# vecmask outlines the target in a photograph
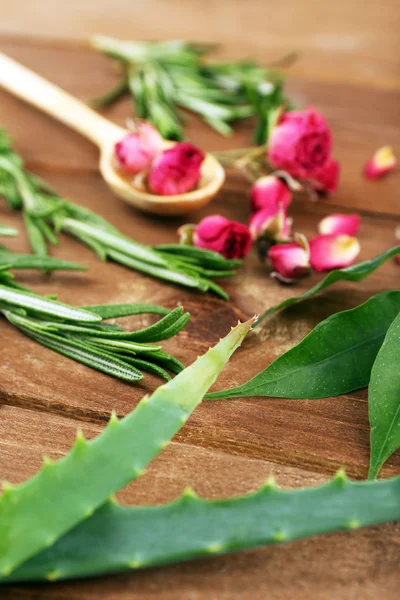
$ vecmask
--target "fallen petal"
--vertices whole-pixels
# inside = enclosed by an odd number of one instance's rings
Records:
[[[330,235],[318,235],[310,241],[310,261],[312,268],[318,272],[339,268],[343,268],[349,266],[354,263],[360,251],[360,244],[356,238],[345,234],[338,235],[332,234]]]
[[[390,146],[384,146],[377,150],[372,158],[366,164],[364,168],[364,173],[365,177],[371,180],[377,179],[383,176],[391,171],[395,168],[397,164],[397,160]]]
[[[325,235],[334,235],[345,234],[353,236],[357,233],[360,225],[360,215],[356,214],[332,214],[321,220],[318,226],[319,233]]]

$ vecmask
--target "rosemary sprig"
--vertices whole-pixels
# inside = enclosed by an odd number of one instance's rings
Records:
[[[184,367],[178,360],[162,351],[157,343],[175,335],[186,325],[189,319],[189,314],[179,307],[171,311],[157,305],[141,304],[110,305],[78,308],[35,294],[15,283],[5,264],[0,270],[0,311],[7,320],[24,334],[46,347],[104,373],[128,382],[140,381],[143,377],[142,371],[153,373],[166,380],[172,378],[168,372],[179,373]],[[157,314],[163,316],[158,322],[148,327],[133,331],[125,331],[122,327],[104,322],[106,318],[148,313]]]
[[[227,260],[219,254],[199,249],[194,255],[191,247],[182,245],[175,248],[172,253],[168,246],[153,247],[139,243],[121,233],[107,221],[96,214],[61,197],[44,182],[24,169],[21,158],[13,151],[5,132],[0,129],[0,195],[3,195],[10,209],[23,211],[25,226],[33,252],[39,257],[46,258],[49,244],[58,243],[58,233],[62,231],[70,234],[92,249],[103,260],[110,259],[129,268],[143,272],[151,276],[205,292],[210,291],[228,300],[226,292],[211,279],[230,276],[242,261],[236,260]]]
[[[255,134],[255,142],[262,144],[266,143],[276,111],[284,104],[289,104],[283,92],[283,77],[278,69],[288,65],[293,59],[293,54],[267,69],[249,61],[222,63],[205,62],[203,57],[215,46],[199,46],[183,40],[176,40],[157,43],[128,41],[122,41],[97,34],[91,40],[92,46],[118,62],[121,68],[121,77],[114,89],[93,102],[98,106],[110,105],[128,93],[134,98],[136,116],[151,121],[164,137],[170,139],[180,139],[184,137],[183,131],[184,117],[180,109],[185,109],[197,114],[209,125],[224,136],[232,134],[231,122],[254,115],[259,116]]]

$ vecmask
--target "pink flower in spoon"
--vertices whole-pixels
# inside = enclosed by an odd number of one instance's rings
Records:
[[[156,129],[148,123],[143,121],[135,124],[136,129],[127,135],[115,145],[115,155],[119,164],[126,172],[134,174],[148,170],[154,158],[160,150],[163,139]]]
[[[172,195],[181,194],[193,190],[199,182],[201,175],[201,166],[205,157],[204,153],[192,144],[187,142],[177,143],[177,144],[158,155],[152,165],[148,177],[148,185],[151,192],[160,195]]]

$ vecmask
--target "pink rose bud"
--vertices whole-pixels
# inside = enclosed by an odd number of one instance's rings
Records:
[[[212,215],[201,220],[194,230],[193,237],[193,242],[195,246],[215,251],[221,254],[228,259],[242,258],[246,256],[251,248],[252,242],[250,231],[246,225],[235,221],[231,221],[220,215]]]
[[[136,130],[128,134],[119,142],[115,146],[115,156],[120,166],[126,171],[130,173],[135,174],[149,169],[152,162],[159,151],[163,140],[161,136],[155,128],[148,123],[143,121],[136,124]]]
[[[251,204],[251,209],[253,213],[264,209],[279,207],[287,208],[291,202],[292,198],[292,193],[284,181],[273,175],[269,175],[260,178],[255,182],[250,192]]]
[[[204,158],[204,154],[192,144],[187,142],[182,142],[174,145],[174,146],[158,155],[154,161],[148,176],[148,184],[151,192],[161,195],[172,195],[181,194],[193,190],[199,182],[201,175],[201,168]]]
[[[359,214],[332,214],[321,220],[318,226],[319,233],[325,235],[335,235],[346,234],[353,237],[358,232],[361,218]]]
[[[397,164],[397,160],[390,146],[384,146],[377,150],[372,158],[366,164],[364,168],[364,174],[367,179],[374,180],[380,178],[391,171],[395,168]]]
[[[273,242],[286,241],[290,235],[291,221],[287,216],[285,208],[274,206],[273,207],[265,208],[253,214],[250,218],[249,223],[249,227],[253,240],[265,238]]]
[[[291,283],[295,280],[308,274],[310,270],[310,257],[308,244],[306,238],[302,235],[295,235],[296,242],[275,245],[270,248],[268,255],[274,270],[272,276],[285,283]]]
[[[338,187],[340,171],[340,166],[338,162],[334,160],[329,160],[325,165],[325,166],[315,172],[314,177],[314,183],[313,187],[320,195],[324,195],[330,193],[334,193]]]
[[[347,267],[354,263],[360,251],[360,245],[357,239],[345,234],[338,235],[332,234],[330,235],[318,235],[310,241],[310,262],[312,267],[318,272]]]
[[[269,142],[268,157],[275,167],[286,171],[294,177],[304,179],[313,178],[326,164],[330,160],[332,147],[332,138],[330,129],[324,117],[313,108],[310,107],[303,111],[289,111],[284,114],[276,127],[272,131]]]

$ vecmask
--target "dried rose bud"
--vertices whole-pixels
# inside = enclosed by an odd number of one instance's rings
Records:
[[[271,247],[268,254],[270,260],[274,270],[272,276],[285,283],[291,283],[300,278],[308,274],[310,270],[310,257],[308,244],[305,236],[296,233],[295,242],[284,244],[278,244]]]
[[[252,242],[250,231],[246,225],[235,221],[231,221],[220,215],[212,215],[201,220],[193,232],[193,242],[195,246],[215,251],[229,259],[242,258],[246,256],[251,248]]]
[[[159,195],[172,195],[181,194],[193,190],[197,185],[201,176],[201,166],[205,157],[203,152],[202,152],[192,144],[187,142],[182,142],[174,145],[174,146],[158,155],[154,161],[148,176],[148,184],[150,191]]]
[[[336,235],[332,234],[330,235],[318,235],[310,241],[310,262],[312,267],[318,272],[347,267],[354,263],[360,251],[360,244],[356,238],[345,234]]]
[[[249,221],[249,227],[253,240],[257,240],[261,238],[266,238],[272,242],[287,241],[290,234],[291,220],[287,216],[285,208],[281,207],[274,206],[262,209],[252,215]]]
[[[321,168],[316,171],[313,177],[314,181],[313,183],[313,187],[318,194],[322,196],[335,192],[338,186],[340,173],[340,166],[338,162],[334,160],[330,160]]]
[[[157,153],[160,151],[163,139],[156,129],[148,123],[143,121],[136,124],[136,129],[127,135],[115,145],[115,155],[119,165],[126,171],[133,174],[148,170]]]
[[[251,208],[252,212],[257,212],[263,209],[269,209],[282,207],[286,210],[292,200],[292,194],[285,182],[281,179],[273,175],[269,175],[260,178],[255,182],[251,189],[250,195],[251,201]]]
[[[377,150],[372,158],[366,164],[364,168],[364,174],[367,179],[374,180],[382,177],[394,169],[397,164],[397,160],[390,146],[384,146]]]
[[[321,220],[318,226],[318,233],[325,235],[333,235],[346,234],[353,237],[358,232],[361,218],[359,214],[332,214]]]

